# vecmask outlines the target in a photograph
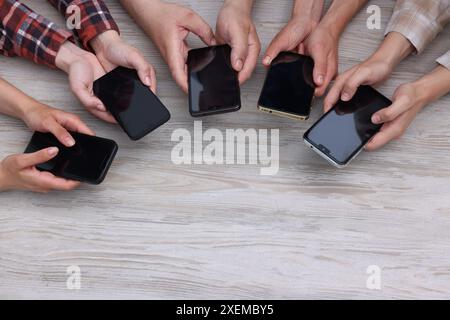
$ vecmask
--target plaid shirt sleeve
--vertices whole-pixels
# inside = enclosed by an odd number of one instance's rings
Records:
[[[91,40],[98,35],[106,31],[111,30],[120,31],[105,3],[101,0],[47,0],[62,13],[70,23],[79,11],[80,15],[80,19],[79,24],[74,26],[74,32],[81,42],[85,49],[90,49],[89,42]]]
[[[418,53],[421,53],[425,48],[438,34],[450,20],[450,0],[398,0],[395,9],[387,28],[386,34],[394,31],[402,34],[414,45]]]
[[[55,67],[55,59],[61,45],[66,41],[72,37],[71,33],[58,27],[52,22],[44,17],[37,14],[20,2],[15,0],[0,0],[0,53],[6,56],[20,56],[31,60],[39,64]]]

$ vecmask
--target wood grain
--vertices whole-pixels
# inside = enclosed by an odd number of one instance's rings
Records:
[[[159,85],[158,94],[171,111],[172,119],[168,124],[139,142],[131,142],[119,128],[100,122],[88,114],[70,93],[64,74],[15,58],[0,57],[0,75],[40,101],[76,113],[101,136],[112,138],[119,143],[120,152],[104,184],[96,187],[85,185],[73,192],[42,195],[19,192],[0,193],[0,298],[61,298],[65,299],[122,298],[190,299],[297,298],[450,298],[450,158],[449,95],[430,106],[419,117],[403,139],[375,153],[363,154],[346,170],[334,169],[305,147],[301,139],[303,133],[320,114],[322,100],[317,100],[312,120],[304,123],[258,113],[256,106],[265,71],[260,64],[252,79],[242,87],[243,109],[238,113],[204,119],[203,127],[223,130],[230,128],[280,129],[280,171],[275,177],[260,176],[258,166],[242,165],[214,166],[201,165],[179,166],[171,163],[170,154],[175,143],[170,140],[172,132],[179,128],[193,129],[193,119],[189,116],[186,96],[177,88],[159,54],[151,42],[124,12],[117,1],[107,1],[126,39],[140,49],[156,67]],[[383,37],[383,30],[367,31],[365,23],[368,16],[364,9],[346,31],[340,46],[340,69],[344,70],[369,56]],[[398,85],[413,80],[434,67],[434,59],[448,50],[450,31],[448,27],[422,55],[411,57],[401,64],[391,79],[378,88],[390,96]],[[253,13],[264,48],[289,18],[291,1],[258,0]],[[0,157],[22,152],[31,134],[21,122],[0,116]],[[214,25],[221,1],[194,0],[177,2],[188,4]],[[82,269],[82,290],[66,289],[66,267],[77,264]],[[366,289],[368,265],[378,265],[382,270],[382,290],[376,291]],[[61,23],[61,17],[44,1],[25,1],[29,6]],[[391,15],[394,1],[379,0],[371,3],[382,6],[383,28]]]

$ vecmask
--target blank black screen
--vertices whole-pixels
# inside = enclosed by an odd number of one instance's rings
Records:
[[[326,114],[305,134],[305,138],[318,149],[325,153],[339,164],[346,164],[358,152],[362,149],[365,145],[380,129],[382,125],[376,125],[372,123],[371,118],[373,114],[384,108],[390,106],[392,102],[377,91],[369,86],[361,86],[358,90],[353,99],[348,102],[340,101],[331,111]]]
[[[163,124],[169,120],[170,114],[155,94],[141,82],[136,71],[128,68],[118,67],[101,78],[94,82],[94,93],[104,104],[131,139],[138,140]]]
[[[315,88],[313,77],[314,61],[309,57],[289,52],[282,52],[274,59],[268,72],[264,86],[259,101],[259,106],[277,110],[284,112],[302,116],[309,116]]]
[[[231,48],[226,44],[221,46],[209,47],[205,48],[190,50],[188,55],[189,85],[190,111],[192,115],[204,115],[238,110],[241,104],[240,97],[240,90],[237,73],[231,66]]]
[[[74,138],[76,142],[75,146],[69,148],[62,145],[51,133],[43,133],[35,132],[25,152],[26,153],[32,153],[50,147],[58,147],[59,152],[55,158],[43,164],[38,165],[37,168],[42,171],[47,171],[52,173],[56,176],[74,180],[92,183],[100,183],[109,167],[114,157],[117,150],[117,145],[114,141],[72,132],[71,134]]]

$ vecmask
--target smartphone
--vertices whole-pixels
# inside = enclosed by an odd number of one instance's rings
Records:
[[[32,137],[30,142],[24,153],[33,153],[49,147],[58,147],[59,151],[56,157],[45,163],[35,166],[38,170],[52,173],[56,176],[72,180],[98,185],[103,181],[113,161],[118,149],[116,142],[103,138],[72,132],[71,133],[76,142],[74,146],[69,148],[61,144],[51,133],[45,133],[35,132]]]
[[[371,119],[374,114],[382,109],[392,105],[391,101],[373,88],[369,86],[360,86],[354,97],[348,102],[339,101],[333,108],[319,119],[304,135],[304,140],[306,144],[324,158],[337,167],[344,167],[350,163],[363,149],[366,144],[378,133],[382,126],[373,124]]]
[[[189,106],[190,113],[193,117],[197,117],[229,112],[238,111],[241,107],[240,89],[237,72],[231,67],[231,47],[228,45],[223,45],[190,50],[188,54],[189,94]]]
[[[118,67],[94,82],[93,89],[94,93],[103,103],[107,109],[113,116],[129,137],[133,140],[139,140],[151,132],[165,123],[170,119],[170,113],[154,93],[140,81],[136,70],[130,69],[123,67]]]
[[[258,104],[258,109],[261,111],[298,120],[307,120],[310,115],[315,88],[313,78],[314,60],[310,57],[291,52],[281,52],[273,61],[268,71]]]

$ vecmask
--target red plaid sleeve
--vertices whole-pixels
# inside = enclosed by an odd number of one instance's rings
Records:
[[[58,27],[52,22],[44,17],[37,14],[20,2],[15,0],[0,0],[0,53],[7,56],[20,56],[34,61],[39,64],[55,67],[55,59],[61,45],[66,41],[72,37],[71,33]]]
[[[78,37],[85,48],[90,50],[89,41],[98,35],[106,31],[111,30],[120,31],[110,12],[105,3],[101,0],[47,0],[62,13],[70,24],[74,24],[74,32]],[[80,20],[78,26],[75,19],[79,15]]]

